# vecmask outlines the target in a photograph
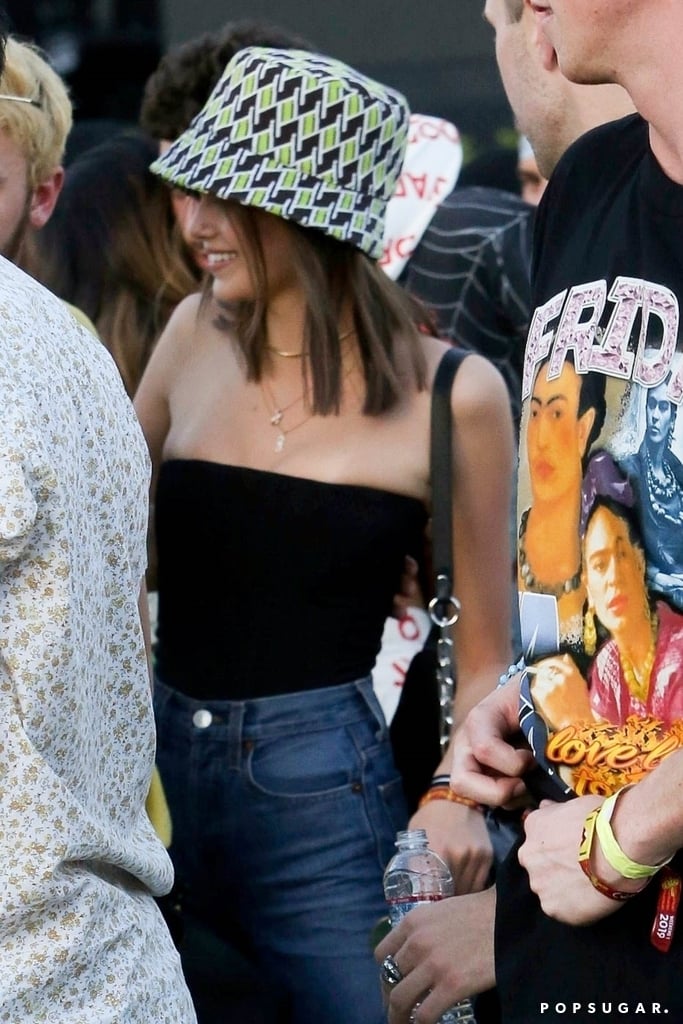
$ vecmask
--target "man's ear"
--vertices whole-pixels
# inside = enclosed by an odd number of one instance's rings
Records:
[[[540,56],[543,68],[547,71],[552,71],[558,67],[557,57],[554,49],[538,24],[532,6],[532,0],[524,0],[525,8],[524,17],[533,19],[532,37],[532,41]]]
[[[33,191],[30,203],[29,218],[31,226],[37,229],[42,228],[51,217],[64,182],[64,168],[60,166],[52,171],[43,181],[37,184]]]

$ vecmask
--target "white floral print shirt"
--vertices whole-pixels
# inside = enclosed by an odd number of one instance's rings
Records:
[[[77,323],[61,303],[15,267],[0,258],[0,1023],[7,1024],[187,1024],[195,1019],[175,949],[152,897],[169,890],[173,872],[168,858],[143,809],[154,758],[153,718],[137,598],[144,570],[149,462],[145,444],[113,363],[99,341]]]

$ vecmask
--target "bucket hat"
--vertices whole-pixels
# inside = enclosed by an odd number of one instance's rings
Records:
[[[385,211],[401,169],[409,120],[409,109],[403,96],[334,59],[304,51],[249,46],[234,55],[205,105],[189,127],[151,167],[152,171],[174,186],[252,206],[350,243],[376,260],[381,256]]]

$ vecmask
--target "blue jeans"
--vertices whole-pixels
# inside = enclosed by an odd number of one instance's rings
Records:
[[[268,977],[289,993],[294,1024],[380,1024],[385,1020],[378,977],[369,942],[370,929],[386,911],[382,886],[383,869],[393,852],[396,831],[406,826],[407,817],[401,782],[393,763],[386,724],[369,678],[340,686],[248,701],[195,701],[157,682],[155,693],[158,739],[157,760],[168,797],[174,828],[171,852],[190,910],[198,920],[233,942],[238,935]]]

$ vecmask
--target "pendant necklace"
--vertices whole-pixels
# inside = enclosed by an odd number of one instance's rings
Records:
[[[279,454],[283,451],[287,435],[297,429],[313,417],[312,411],[293,426],[287,429],[282,426],[283,420],[286,413],[304,399],[304,392],[285,406],[278,405],[272,390],[265,380],[261,380],[261,385],[270,415],[269,422],[277,431],[275,442],[274,451]],[[275,349],[268,346],[268,348],[276,354],[288,358],[293,358],[302,354]],[[355,332],[355,327],[339,335],[340,343]],[[355,364],[353,362],[341,379],[345,380],[351,373]]]
[[[261,381],[264,394],[268,397],[267,403],[271,414],[269,420],[270,424],[278,431],[276,437],[274,450],[277,454],[283,450],[287,434],[301,425],[311,418],[312,413],[308,415],[295,426],[286,431],[281,426],[285,413],[296,404],[303,400],[303,393],[287,405],[283,407],[279,407],[276,402],[272,391],[266,381]]]

